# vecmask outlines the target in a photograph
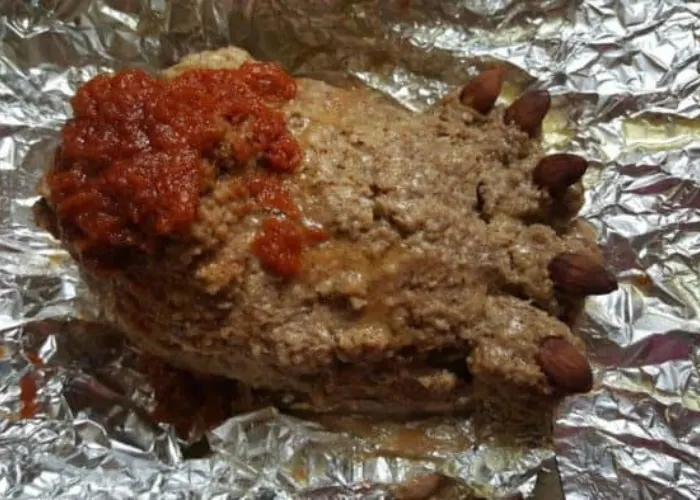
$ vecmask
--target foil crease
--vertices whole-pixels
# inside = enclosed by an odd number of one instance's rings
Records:
[[[537,475],[556,466],[567,499],[630,498],[689,499],[700,498],[700,319],[700,146],[698,50],[700,2],[673,0],[427,1],[395,0],[352,2],[329,0],[298,2],[239,0],[6,0],[0,4],[0,333],[0,495],[4,498],[322,499],[329,498],[392,498],[391,486],[421,472],[435,471],[469,484],[487,496],[532,498]],[[584,336],[596,365],[596,389],[589,395],[566,399],[554,421],[555,447],[505,451],[493,443],[476,443],[458,451],[430,451],[407,459],[384,453],[374,442],[268,409],[232,418],[207,435],[211,453],[197,453],[196,444],[180,442],[171,428],[149,421],[150,392],[145,379],[136,369],[131,352],[101,324],[84,320],[96,314],[70,260],[47,234],[35,228],[31,214],[37,179],[51,157],[59,128],[70,113],[69,100],[77,86],[96,74],[128,66],[163,68],[189,52],[237,44],[259,58],[279,60],[295,73],[342,84],[360,82],[380,90],[412,109],[421,109],[492,61],[507,66],[504,101],[526,88],[548,88],[554,104],[543,129],[550,150],[579,152],[591,160],[584,216],[600,231],[602,243],[622,285],[616,293],[589,300]],[[28,373],[37,381],[39,413],[35,418],[20,419],[20,385]],[[469,422],[452,424],[449,434],[469,438]]]

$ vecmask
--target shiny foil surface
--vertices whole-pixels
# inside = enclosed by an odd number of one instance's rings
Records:
[[[457,1],[395,0],[352,2],[336,0],[276,1],[233,0],[5,0],[0,5],[0,346],[0,497],[16,499],[271,499],[393,498],[396,485],[417,474],[435,470],[494,498],[533,498],[537,476],[558,468],[561,484],[536,497],[548,499],[700,499],[700,319],[700,124],[699,120],[700,2],[672,0],[465,0]],[[391,429],[363,437],[268,409],[233,418],[207,434],[210,450],[179,440],[171,428],[151,421],[152,396],[130,350],[100,322],[72,262],[49,235],[35,228],[31,214],[37,178],[50,161],[59,129],[70,114],[69,100],[77,87],[96,74],[129,66],[165,68],[187,53],[238,44],[258,58],[280,60],[291,72],[343,84],[360,80],[418,111],[489,63],[498,62],[506,67],[505,103],[527,88],[548,88],[554,102],[543,128],[548,149],[577,153],[589,159],[587,202],[582,214],[599,230],[609,261],[621,281],[618,292],[589,300],[584,335],[597,370],[594,392],[564,401],[554,421],[555,445],[511,450],[487,441],[472,441],[469,421],[438,422],[425,431],[434,445],[408,455],[394,452]],[[36,386],[37,415],[21,419],[23,394],[32,390]]]

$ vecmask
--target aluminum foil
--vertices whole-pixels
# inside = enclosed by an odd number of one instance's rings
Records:
[[[5,0],[0,3],[0,289],[0,495],[4,498],[274,499],[391,498],[392,486],[422,472],[435,471],[478,489],[485,495],[578,499],[700,499],[700,318],[700,178],[699,65],[700,2],[673,0],[555,0],[367,1],[143,0]],[[426,431],[436,445],[404,457],[392,449],[392,431],[364,436],[266,410],[233,418],[207,434],[208,449],[178,439],[172,429],[149,419],[152,395],[129,350],[101,324],[71,262],[48,235],[34,227],[31,215],[36,180],[49,161],[60,126],[70,113],[68,101],[77,86],[97,73],[127,66],[165,67],[187,53],[232,44],[240,45],[259,58],[281,60],[292,72],[340,83],[357,79],[390,95],[411,109],[421,109],[491,61],[507,66],[506,102],[527,86],[548,88],[555,98],[544,128],[550,150],[578,152],[591,159],[584,216],[599,229],[609,260],[622,281],[619,292],[589,301],[584,334],[596,365],[597,386],[591,394],[565,400],[554,421],[555,446],[506,449],[492,442],[472,442],[469,421],[439,422]],[[27,379],[36,384],[38,412],[33,418],[19,418]],[[534,494],[535,478],[558,467],[562,485]],[[439,443],[471,443],[455,449]]]

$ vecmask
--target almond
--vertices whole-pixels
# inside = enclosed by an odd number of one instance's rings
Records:
[[[533,181],[536,185],[548,190],[553,194],[559,194],[580,180],[586,172],[588,162],[582,157],[570,154],[555,154],[543,157],[533,171]]]
[[[593,382],[592,371],[587,359],[581,351],[564,338],[554,337],[545,340],[541,345],[536,356],[536,360],[552,387],[557,390],[560,394],[569,395],[580,393],[585,393],[591,390]]]
[[[550,278],[554,284],[555,288],[562,292],[574,295],[602,295],[607,294],[617,289],[617,282],[614,276],[600,263],[591,256],[573,253],[563,253],[553,258],[550,262],[548,268]]]
[[[531,137],[538,136],[541,132],[541,125],[551,105],[551,97],[548,91],[543,90],[525,92],[509,106],[505,112],[503,121],[507,124],[514,124]]]
[[[461,103],[474,109],[482,114],[487,114],[493,107],[502,89],[503,77],[503,68],[493,68],[484,71],[465,85],[462,90],[459,98]]]

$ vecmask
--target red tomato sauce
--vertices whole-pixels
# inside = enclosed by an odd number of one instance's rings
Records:
[[[197,69],[186,72],[171,80],[158,79],[141,70],[128,70],[109,76],[98,76],[81,87],[71,102],[75,114],[61,132],[62,143],[46,180],[62,232],[70,237],[85,264],[97,270],[117,267],[139,252],[154,253],[165,239],[184,236],[197,216],[199,201],[216,172],[207,160],[223,151],[239,166],[254,161],[271,176],[248,181],[248,192],[261,207],[279,211],[298,226],[301,215],[273,175],[291,174],[302,161],[302,151],[287,129],[283,115],[277,108],[295,97],[296,83],[279,66],[269,63],[247,62],[237,69]],[[253,247],[256,254],[270,267],[284,273],[298,268],[298,253],[304,242],[303,231],[283,229],[287,224],[267,221]]]

